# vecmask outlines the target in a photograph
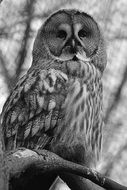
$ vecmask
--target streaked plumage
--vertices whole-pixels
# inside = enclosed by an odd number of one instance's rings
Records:
[[[46,148],[69,160],[83,164],[88,166],[95,163],[101,149],[102,131],[103,122],[102,109],[102,86],[101,77],[106,65],[106,56],[103,39],[97,24],[90,16],[82,12],[75,10],[60,10],[49,17],[39,31],[34,44],[33,53],[33,63],[26,75],[21,78],[4,105],[2,117],[2,122],[4,137],[6,148],[8,150],[23,146],[32,149]]]

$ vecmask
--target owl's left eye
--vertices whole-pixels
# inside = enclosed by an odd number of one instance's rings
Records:
[[[83,29],[81,29],[78,33],[79,38],[87,37],[89,34],[89,32]]]
[[[62,30],[59,30],[57,33],[57,38],[64,39],[68,36],[67,35],[66,31]]]

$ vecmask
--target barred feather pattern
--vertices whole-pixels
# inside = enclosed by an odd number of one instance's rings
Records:
[[[93,157],[98,159],[101,148],[102,132],[103,121],[102,112],[102,89],[101,76],[100,72],[92,63],[80,61],[78,64],[74,62],[70,61],[63,64],[61,70],[51,68],[43,69],[38,67],[29,70],[27,74],[21,78],[5,103],[2,114],[2,123],[6,150],[11,150],[20,147],[26,147],[32,149],[40,149],[44,148],[52,151],[69,160],[84,164],[90,165],[93,161]],[[78,65],[80,69],[76,69]]]
[[[62,107],[64,111],[64,120],[55,130],[56,135],[51,144],[51,149],[58,154],[63,157],[74,162],[89,166],[95,166],[96,162],[99,158],[101,151],[102,138],[103,116],[102,104],[103,94],[102,84],[101,80],[101,76],[99,72],[95,67],[95,66],[91,64],[86,62],[81,64],[81,70],[80,70],[84,77],[78,78],[73,77],[69,79],[69,84],[68,93],[64,103]]]

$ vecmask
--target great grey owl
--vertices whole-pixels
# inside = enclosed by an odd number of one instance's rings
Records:
[[[100,149],[101,151],[102,131],[103,122],[102,99],[102,75],[106,65],[106,54],[103,37],[95,20],[89,15],[81,11],[72,9],[70,10],[63,9],[56,12],[47,19],[39,30],[33,46],[33,61],[31,66],[27,73],[19,80],[6,102],[3,108],[2,119],[2,124],[6,150],[11,150],[20,147],[26,147],[30,149],[46,149],[55,153],[68,160],[88,166],[94,165],[99,157]]]

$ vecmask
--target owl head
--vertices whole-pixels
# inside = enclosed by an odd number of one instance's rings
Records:
[[[47,18],[47,19],[42,26],[38,32],[34,45],[33,52],[33,64],[37,64],[39,61],[39,63],[44,60],[52,61],[56,60],[60,63],[62,63],[68,61],[74,61],[78,62],[78,60],[82,60],[84,62],[90,62],[95,65],[96,69],[97,67],[102,73],[106,65],[106,55],[103,37],[97,24],[95,20],[89,15],[85,13],[78,10],[72,9],[64,9],[56,12]]]

